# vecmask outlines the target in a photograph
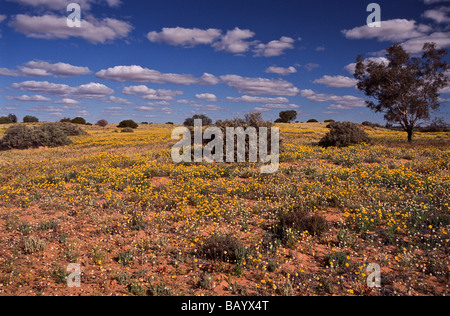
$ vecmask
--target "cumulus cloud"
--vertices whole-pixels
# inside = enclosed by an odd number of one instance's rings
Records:
[[[309,89],[304,89],[306,90],[301,90],[300,95],[306,98],[311,101],[316,102],[333,102],[335,107],[348,108],[348,109],[356,107],[365,107],[366,105],[364,99],[350,95],[340,96],[328,94],[321,94]]]
[[[197,99],[206,101],[211,102],[217,102],[218,100],[217,96],[214,94],[208,93],[204,93],[202,94],[196,94],[195,97]]]
[[[273,103],[271,104],[280,103],[288,103],[289,101],[287,98],[283,97],[272,98],[266,97],[258,97],[243,95],[245,96],[237,97],[227,97],[227,101],[228,100],[232,102],[236,102],[257,103]]]
[[[222,33],[221,30],[215,29],[210,29],[204,30],[196,28],[190,29],[178,27],[174,28],[163,28],[161,32],[152,32],[148,33],[147,38],[152,42],[160,42],[165,43],[170,45],[187,46],[191,46],[211,44],[218,38],[220,37]]]
[[[226,109],[216,105],[203,105],[195,104],[190,106],[194,107],[199,110],[206,111],[222,111],[226,110]]]
[[[129,23],[115,19],[107,18],[99,20],[89,15],[81,21],[81,27],[77,27],[71,28],[67,26],[67,19],[63,16],[46,15],[40,16],[31,16],[23,14],[18,14],[13,19],[11,23],[16,31],[32,38],[49,39],[66,39],[72,37],[78,37],[95,44],[114,40],[127,37],[133,28]]]
[[[450,16],[448,16],[448,13],[450,13],[450,7],[440,7],[440,8],[428,10],[423,13],[422,17],[433,20],[434,21],[439,24],[444,23],[450,23]]]
[[[283,55],[285,52],[285,50],[292,49],[294,48],[294,44],[295,40],[294,39],[289,37],[284,36],[279,39],[281,40],[276,40],[272,41],[267,44],[257,44],[254,50],[256,56],[273,57]]]
[[[217,84],[218,80],[215,76],[205,73],[201,78],[197,78],[189,74],[181,74],[165,73],[135,65],[130,66],[117,66],[99,71],[96,75],[98,78],[122,82],[129,81],[143,83],[147,82],[154,83],[164,84],[166,83],[182,85],[201,84],[206,85]]]
[[[63,84],[59,84],[51,83],[47,81],[26,81],[19,83],[13,83],[11,87],[24,91],[54,95],[67,97],[72,96],[79,99],[90,99],[101,98],[114,93],[115,91],[102,84],[98,83],[91,83],[83,85],[76,87],[71,87],[67,85]]]
[[[350,87],[355,87],[358,82],[357,80],[349,77],[343,76],[337,75],[339,76],[332,76],[326,75],[321,78],[314,81],[312,82],[314,83],[326,85],[328,87],[335,87],[339,88]]]
[[[111,96],[101,99],[102,102],[111,103],[115,103],[125,105],[134,105],[134,103],[126,99],[113,96]]]
[[[295,104],[266,104],[259,107],[255,107],[254,110],[254,111],[261,112],[267,112],[275,109],[279,110],[294,109],[300,108],[300,106]]]
[[[243,30],[237,27],[233,30],[229,30],[225,35],[223,35],[220,41],[213,44],[214,48],[219,51],[225,51],[230,53],[237,54],[243,53],[248,51],[254,42],[247,41],[254,37],[255,33],[247,29]]]
[[[367,63],[371,61],[377,63],[381,63],[387,65],[388,65],[389,61],[386,57],[372,57],[365,59],[364,62],[367,66]],[[355,72],[356,68],[356,63],[352,63],[344,67],[345,71],[346,69],[352,76]]]
[[[219,77],[221,80],[231,87],[242,93],[253,95],[260,95],[265,94],[270,95],[291,96],[295,96],[301,91],[291,83],[281,79],[276,80],[261,78],[247,78],[236,75],[227,75]]]
[[[56,104],[67,105],[76,105],[80,104],[80,102],[76,100],[68,98],[66,98],[62,99],[63,100],[52,102]]]
[[[343,30],[342,32],[347,39],[376,39],[380,41],[388,41],[395,42],[413,38],[422,36],[431,30],[431,27],[421,24],[417,24],[415,20],[397,19],[382,21],[381,23],[381,27],[370,27],[366,25],[347,30]]]
[[[138,86],[130,86],[123,89],[122,93],[128,95],[141,95],[143,99],[149,100],[164,101],[169,101],[174,99],[174,97],[184,94],[182,91],[174,90],[159,89],[157,90],[149,88],[143,84]]]
[[[295,67],[291,66],[287,68],[272,66],[268,68],[267,68],[265,72],[268,73],[272,73],[282,75],[287,75],[292,74],[297,72],[297,70]]]
[[[26,95],[21,95],[23,96],[11,97],[8,96],[7,99],[12,100],[24,102],[47,102],[52,100],[50,99],[40,95],[34,95],[30,96]]]
[[[38,60],[36,61],[31,61],[27,63],[22,66],[17,67],[19,70],[12,70],[4,68],[0,68],[0,75],[7,76],[39,76],[44,77],[53,75],[59,77],[65,77],[82,75],[86,75],[91,73],[88,67],[81,67],[75,66],[65,63],[60,62],[55,64],[51,64],[47,62]]]

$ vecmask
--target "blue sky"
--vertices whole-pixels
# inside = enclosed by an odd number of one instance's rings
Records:
[[[82,116],[93,123],[102,118],[114,124],[124,119],[161,123],[170,121],[181,124],[186,117],[202,113],[214,119],[232,118],[253,111],[261,111],[266,119],[275,120],[280,111],[293,109],[299,112],[298,120],[319,119],[383,122],[383,115],[373,113],[364,106],[365,96],[355,88],[351,65],[359,54],[383,62],[383,50],[396,43],[402,43],[410,53],[420,54],[423,43],[433,40],[439,47],[450,48],[450,0],[413,0],[377,1],[381,8],[381,28],[367,27],[367,6],[373,1],[347,0],[336,1],[264,0],[167,0],[163,1],[115,0],[0,0],[0,115],[15,114],[21,119],[24,115],[35,115],[42,121],[58,121],[64,117]],[[81,28],[67,27],[67,5],[73,2],[81,6]],[[450,88],[445,88],[442,95],[443,103],[439,116],[449,120],[448,103]]]

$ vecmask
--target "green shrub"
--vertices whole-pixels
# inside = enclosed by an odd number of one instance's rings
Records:
[[[86,120],[84,118],[80,117],[78,117],[74,118],[72,121],[71,119],[71,123],[81,125],[86,125]]]
[[[11,126],[6,132],[4,136],[0,141],[0,150],[37,148],[40,147],[55,147],[68,145],[72,143],[72,141],[68,137],[64,128],[58,123],[55,124],[49,123],[41,126],[31,127],[24,125]],[[71,131],[71,128],[66,128],[70,131]]]
[[[70,123],[47,123],[43,125],[46,126],[44,125],[51,126],[55,126],[62,130],[66,136],[81,136],[89,134],[80,127],[74,124]]]
[[[35,123],[39,122],[39,119],[37,117],[28,115],[24,117],[23,120],[24,123]]]
[[[121,122],[120,122],[118,126],[118,128],[130,128],[134,129],[138,128],[138,124],[132,120],[125,120]]]
[[[194,123],[196,119],[202,120],[202,124],[203,126],[207,126],[212,124],[212,120],[208,117],[205,115],[194,115],[193,117],[189,118],[186,119],[183,124],[185,125],[183,126],[194,126]]]
[[[370,143],[371,140],[367,133],[360,128],[356,124],[349,122],[336,122],[328,125],[331,131],[327,134],[320,140],[319,145],[323,147],[345,147],[358,144],[365,143]]]
[[[306,122],[308,123],[318,123],[318,120],[314,119],[311,119]]]
[[[123,133],[134,133],[134,130],[133,129],[128,127],[129,128],[124,128],[120,131]]]
[[[0,117],[0,124],[11,124],[13,123],[11,119],[8,117]]]

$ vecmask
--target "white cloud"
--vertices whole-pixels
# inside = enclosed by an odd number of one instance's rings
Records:
[[[307,71],[311,71],[315,69],[320,67],[320,65],[315,63],[309,63],[304,66],[304,67]]]
[[[424,36],[408,40],[402,44],[403,48],[410,53],[419,53],[423,51],[423,47],[425,43],[430,42],[435,42],[437,49],[450,47],[450,32],[436,32],[429,35]]]
[[[388,41],[395,42],[423,36],[432,29],[431,27],[421,24],[417,25],[416,21],[403,19],[385,20],[381,22],[381,27],[370,27],[366,25],[354,28],[350,30],[343,30],[342,32],[347,39],[376,39],[379,41]]]
[[[0,15],[0,23],[4,21],[7,17],[6,15]]]
[[[206,101],[211,102],[217,102],[218,100],[217,96],[214,94],[208,93],[204,93],[202,94],[196,94],[195,97],[197,99]]]
[[[53,10],[65,10],[68,4],[74,2],[73,0],[12,0],[20,4],[34,7],[39,8],[45,7],[45,8]],[[75,2],[80,5],[83,10],[90,10],[92,4],[100,2],[96,0],[78,0]],[[111,7],[117,7],[122,4],[122,0],[101,0],[106,4]]]
[[[62,16],[45,15],[41,16],[30,16],[23,14],[18,14],[13,19],[11,24],[17,32],[24,34],[28,37],[44,39],[66,39],[72,37],[77,37],[82,38],[91,43],[101,43],[127,37],[133,28],[129,23],[115,19],[107,18],[102,20],[98,20],[91,16],[88,16],[81,21],[81,27],[75,27],[73,28],[67,27],[67,21],[66,17]]]
[[[155,100],[166,101],[173,100],[177,96],[184,94],[182,91],[174,90],[169,90],[161,89],[157,90],[149,88],[143,84],[138,86],[130,86],[123,89],[122,93],[128,95],[142,95],[142,98],[149,100]]]
[[[300,108],[300,106],[295,104],[266,104],[259,107],[254,108],[254,111],[263,112],[267,112],[276,109],[295,109]]]
[[[242,30],[237,27],[233,30],[229,31],[224,35],[222,37],[220,41],[213,44],[214,48],[219,51],[224,51],[235,54],[245,53],[249,50],[251,46],[255,42],[249,42],[248,40],[254,37],[255,33],[249,30]]]
[[[326,75],[321,78],[314,81],[312,82],[315,83],[322,84],[327,86],[328,87],[336,87],[340,88],[349,87],[355,87],[358,82],[357,80],[349,77],[343,76],[337,75],[339,76],[330,76]]]
[[[219,77],[221,80],[231,87],[242,93],[253,95],[260,95],[265,94],[270,95],[293,96],[297,95],[301,91],[291,83],[281,79],[276,80],[261,78],[247,78],[236,75],[227,75]]]
[[[201,78],[197,78],[189,74],[182,74],[164,73],[135,65],[130,66],[117,66],[97,72],[96,76],[99,78],[123,82],[128,81],[144,83],[144,82],[157,83],[161,84],[168,83],[181,85],[202,84],[206,85],[211,84],[217,84],[218,80],[215,76],[205,73]]]
[[[448,15],[449,11],[450,13],[450,8],[448,7],[440,7],[440,8],[428,10],[423,13],[422,17],[433,20],[437,23],[450,23],[450,18]]]
[[[257,44],[254,50],[256,56],[273,57],[282,55],[286,52],[284,51],[286,50],[295,48],[294,47],[293,43],[296,41],[294,39],[289,37],[284,36],[279,39],[281,40],[276,40],[272,41],[267,44]]]
[[[68,98],[66,98],[62,99],[63,100],[52,102],[56,104],[69,105],[76,105],[80,104],[80,102],[76,100]]]
[[[20,83],[12,83],[12,87],[25,91],[41,93],[53,95],[67,95],[74,92],[76,89],[64,84],[59,84],[51,83],[47,81],[25,81]]]
[[[7,97],[7,99],[12,100],[24,102],[47,102],[52,100],[50,99],[40,95],[35,95],[31,96],[25,95],[21,95],[23,96],[13,97]]]
[[[5,68],[0,68],[0,76],[12,76],[16,77],[20,76],[19,72],[18,71]]]
[[[424,3],[427,4],[432,4],[446,2],[450,2],[450,0],[424,0]]]
[[[134,103],[126,99],[113,96],[109,96],[109,97],[102,99],[101,101],[109,103],[116,103],[124,105],[134,105]]]
[[[234,97],[227,97],[227,101],[228,100],[232,102],[236,102],[257,103],[273,103],[271,104],[280,103],[288,103],[289,101],[287,98],[283,97],[272,98],[264,97],[257,97],[244,95],[244,96],[236,98]]]
[[[267,68],[265,72],[268,73],[272,73],[282,75],[287,75],[292,74],[297,72],[297,70],[295,67],[291,66],[287,68],[272,66],[268,68]]]
[[[90,99],[101,98],[114,93],[115,91],[102,84],[98,83],[91,83],[83,85],[76,87],[71,87],[67,85],[63,84],[59,84],[51,83],[47,81],[26,81],[19,83],[13,83],[11,87],[25,91],[54,95],[63,96],[67,97],[72,96],[81,99]]]
[[[88,84],[82,85],[76,88],[76,89],[73,94],[79,98],[84,99],[92,99],[104,97],[107,95],[111,95],[115,91],[102,84],[98,83],[90,83]]]
[[[309,89],[301,90],[300,95],[306,98],[311,101],[316,102],[333,102],[337,106],[349,108],[360,107],[365,107],[366,105],[364,99],[350,95],[340,96],[328,94],[321,94]]]
[[[389,64],[389,60],[385,57],[372,57],[365,59],[364,62],[367,65],[368,62],[371,61],[377,63],[381,63],[387,65]],[[348,71],[351,75],[353,75],[356,69],[356,63],[352,63],[348,65],[343,68]]]
[[[66,63],[58,62],[60,63],[51,64],[47,62],[38,60],[36,61],[31,61],[25,64],[24,67],[19,67],[22,74],[28,75],[34,71],[36,71],[42,76],[48,76],[52,75],[64,77],[73,76],[86,75],[92,73],[88,67],[84,67],[74,66]]]
[[[216,105],[203,105],[195,104],[191,106],[194,107],[199,110],[208,111],[222,111],[226,110],[226,109]]]
[[[175,28],[163,28],[161,32],[152,32],[148,33],[147,38],[152,42],[162,42],[170,45],[189,46],[194,46],[204,44],[212,44],[215,40],[221,36],[221,30],[215,29],[211,29],[203,30],[196,28],[190,29],[177,27]]]

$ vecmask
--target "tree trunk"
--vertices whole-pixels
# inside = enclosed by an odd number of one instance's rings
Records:
[[[412,143],[413,137],[413,130],[407,130],[408,136],[408,142],[411,143]]]

